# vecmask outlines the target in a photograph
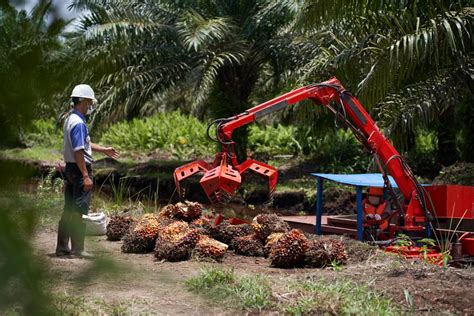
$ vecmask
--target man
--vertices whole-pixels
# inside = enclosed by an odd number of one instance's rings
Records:
[[[384,200],[384,192],[383,188],[374,187],[370,187],[368,190],[366,199],[364,199],[363,204],[363,208],[366,220],[366,225],[370,226],[377,225],[380,230],[383,231],[388,228],[389,224],[390,210],[390,203]]]
[[[73,90],[71,96],[74,108],[66,118],[63,131],[64,155],[64,159],[66,163],[64,175],[65,181],[65,201],[64,210],[58,228],[58,235],[56,253],[57,256],[66,256],[71,255],[76,257],[89,258],[94,256],[84,251],[85,225],[82,221],[82,215],[88,213],[91,197],[93,184],[92,175],[92,165],[94,161],[92,157],[92,151],[99,152],[115,159],[119,157],[118,151],[111,147],[103,147],[91,142],[86,124],[86,115],[90,115],[94,101],[96,102],[94,91],[89,85],[83,84],[79,84]],[[71,242],[71,248],[69,248],[69,239]]]

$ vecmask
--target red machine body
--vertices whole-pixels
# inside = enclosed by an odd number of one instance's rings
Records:
[[[440,219],[444,218],[470,220],[474,220],[474,187],[470,186],[452,185],[433,185],[424,187],[429,194],[433,204],[428,203],[428,209],[433,212],[436,217]]]
[[[201,160],[192,162],[175,170],[175,180],[179,195],[183,193],[179,182],[199,172],[205,172],[200,182],[211,202],[219,202],[225,197],[234,193],[242,181],[241,174],[247,171],[251,171],[268,179],[270,192],[274,191],[278,175],[276,168],[254,160],[247,160],[238,165],[233,149],[232,133],[235,129],[251,123],[268,114],[304,100],[311,100],[315,103],[326,107],[343,123],[352,130],[368,151],[378,157],[385,166],[386,170],[395,180],[403,196],[403,200],[399,208],[401,212],[403,231],[420,231],[424,229],[427,211],[427,194],[418,182],[408,166],[401,157],[390,141],[386,139],[375,123],[357,99],[348,92],[335,77],[327,81],[302,87],[292,91],[256,106],[238,115],[226,119],[218,120],[216,131],[216,138],[220,142],[222,149],[217,155],[213,163],[209,164]],[[341,107],[337,109],[331,105],[333,101]]]

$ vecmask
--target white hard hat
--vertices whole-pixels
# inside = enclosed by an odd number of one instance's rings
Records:
[[[71,97],[75,97],[91,99],[96,102],[97,101],[93,90],[89,85],[85,84],[80,84],[75,86],[72,92]]]

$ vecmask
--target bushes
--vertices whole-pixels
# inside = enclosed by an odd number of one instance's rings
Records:
[[[197,118],[176,112],[160,113],[147,118],[121,122],[113,124],[103,131],[100,136],[93,135],[92,139],[96,142],[113,146],[123,151],[136,151],[146,154],[155,149],[169,154],[176,159],[190,160],[199,157],[213,156],[216,152],[216,144],[206,137],[207,122],[201,122]],[[345,130],[332,130],[327,133],[314,134],[314,130],[303,127],[277,125],[273,126],[250,124],[249,129],[249,149],[256,154],[262,155],[268,158],[258,158],[264,160],[277,154],[304,155],[309,156],[321,165],[322,171],[333,172],[345,171],[350,172],[364,171],[370,158],[362,152],[362,146],[353,136],[351,131]],[[25,143],[35,146],[62,148],[62,132],[53,120],[37,120],[25,133]]]
[[[370,159],[369,155],[363,151],[363,146],[354,136],[351,130],[344,129],[330,130],[326,133],[315,133],[313,129],[301,127],[298,131],[297,137],[303,149],[303,154],[310,156],[312,160],[319,163],[318,171],[335,173],[342,172],[353,173],[362,172],[366,172]]]
[[[36,120],[32,122],[30,126],[25,130],[22,140],[22,142],[28,146],[35,146],[50,147],[59,149],[62,148],[62,131],[56,123],[54,119],[50,119],[48,120]]]
[[[275,127],[271,126],[261,126],[254,124],[249,127],[249,149],[258,154],[266,154],[270,155],[283,154],[297,154],[301,153],[301,146],[295,138],[297,128],[294,126],[284,126],[279,124]]]
[[[213,144],[206,136],[206,123],[202,123],[196,118],[184,115],[179,112],[172,112],[170,113],[160,113],[148,118],[142,119],[134,119],[129,122],[124,121],[113,125],[104,133],[100,139],[101,143],[112,145],[124,150],[132,150],[149,151],[157,149],[163,150],[169,152],[175,157],[181,159],[188,159],[193,156],[211,155],[215,152]]]

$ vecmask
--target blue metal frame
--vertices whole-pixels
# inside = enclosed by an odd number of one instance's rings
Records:
[[[362,199],[362,187],[360,186],[356,186],[356,191],[357,211],[357,239],[361,241],[363,238],[363,218]]]
[[[316,201],[316,219],[315,232],[318,236],[322,234],[321,224],[322,220],[323,208],[323,190],[324,178],[320,177],[317,177],[317,183],[316,188],[317,192]],[[363,219],[362,196],[362,186],[355,186],[356,191],[357,211],[357,240],[363,240]]]
[[[323,209],[323,181],[324,181],[322,177],[317,177],[317,185],[316,190],[317,188],[316,218],[316,232],[317,236],[322,234],[321,228],[321,224]]]

